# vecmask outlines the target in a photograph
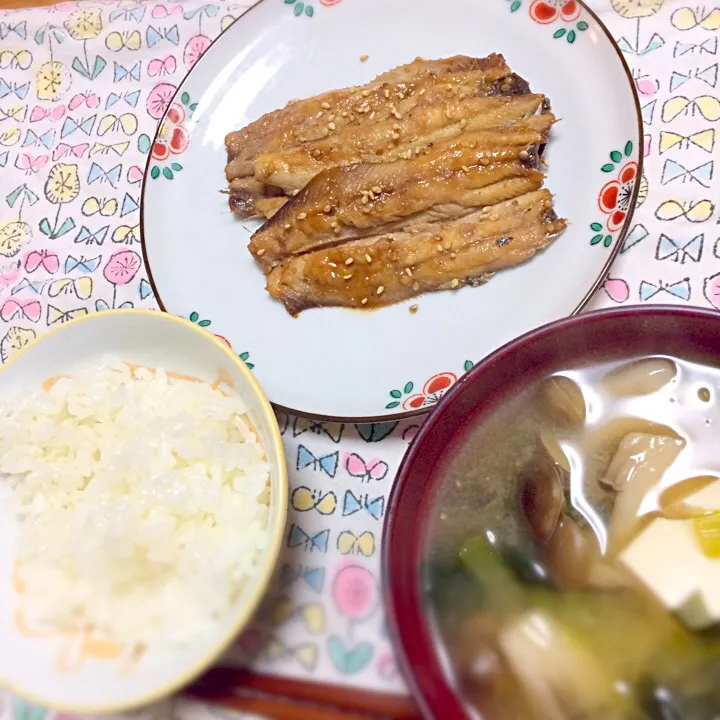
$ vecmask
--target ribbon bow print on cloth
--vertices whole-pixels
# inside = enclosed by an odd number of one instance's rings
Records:
[[[36,323],[40,320],[41,314],[41,305],[39,301],[35,300],[21,300],[7,299],[0,308],[0,317],[5,322],[9,322],[16,319],[24,319]]]
[[[713,88],[717,86],[718,72],[718,63],[715,63],[703,69],[697,68],[686,73],[676,71],[672,73],[670,80],[670,91],[673,92],[684,85],[688,82],[694,79],[699,80]]]
[[[133,65],[126,67],[115,62],[113,71],[114,75],[113,80],[117,83],[125,81],[139,81],[140,79],[142,65],[140,61]]]
[[[675,45],[673,55],[675,57],[683,57],[689,55],[717,55],[718,47],[718,37],[710,38],[699,44],[682,42],[678,41]]]
[[[13,34],[24,41],[27,37],[27,24],[25,20],[17,23],[0,22],[0,40],[5,40]]]
[[[715,143],[716,133],[715,129],[706,129],[686,136],[670,131],[661,131],[659,144],[660,154],[676,149],[689,150],[691,145],[701,149],[708,153],[712,153],[714,149]]]
[[[311,510],[315,510],[323,515],[333,515],[337,506],[337,498],[334,492],[330,491],[325,492],[317,490],[313,490],[305,486],[300,486],[294,490],[291,496],[291,504],[294,509],[299,512],[307,512]]]
[[[709,161],[693,169],[689,169],[674,160],[668,159],[664,165],[661,180],[663,185],[669,184],[675,180],[681,180],[683,183],[688,182],[695,182],[705,188],[709,188],[712,180],[714,169],[714,161]]]
[[[38,135],[33,129],[28,129],[24,140],[21,147],[43,147],[47,149],[52,148],[54,141],[55,143],[56,131],[54,130],[49,130],[41,135]]]
[[[137,107],[138,101],[140,97],[140,91],[133,91],[131,92],[126,92],[119,94],[113,92],[109,93],[105,103],[105,108],[106,110],[114,106],[118,103],[121,102],[128,106],[133,108]]]
[[[325,567],[319,566],[314,567],[297,564],[286,563],[282,565],[280,572],[280,583],[283,588],[301,580],[310,588],[317,593],[322,592],[325,584]]]
[[[659,260],[669,260],[683,264],[687,261],[696,262],[700,261],[702,254],[704,242],[704,234],[697,235],[685,243],[680,242],[664,234],[661,234],[658,243],[656,257]]]
[[[32,251],[27,254],[24,263],[24,268],[26,272],[33,273],[40,268],[50,274],[54,274],[58,271],[60,264],[58,255],[49,251]]]
[[[14,96],[20,100],[24,100],[26,97],[30,88],[31,83],[29,81],[21,84],[19,83],[8,83],[4,78],[0,78],[0,99],[4,99],[10,96]]]
[[[292,524],[288,536],[287,547],[292,548],[302,547],[306,552],[312,552],[316,550],[323,553],[327,552],[330,533],[329,529],[324,530],[310,535],[296,524]]]
[[[714,96],[708,95],[702,95],[691,99],[686,97],[680,96],[669,99],[664,104],[662,110],[662,118],[663,122],[668,123],[683,115],[695,117],[700,116],[706,120],[711,122],[715,122],[720,119],[720,100]]]
[[[654,297],[659,293],[666,293],[671,296],[686,301],[690,299],[691,290],[690,286],[690,282],[688,278],[671,284],[665,284],[661,281],[657,284],[645,281],[641,281],[639,294],[640,300],[644,302],[649,300]]]
[[[337,471],[339,460],[339,452],[336,451],[327,455],[317,457],[303,445],[299,445],[297,453],[297,460],[296,464],[297,470],[302,470],[309,467],[316,471],[322,471],[330,477],[334,477]]]
[[[82,257],[79,259],[74,258],[71,254],[65,259],[64,270],[65,273],[69,273],[77,270],[78,272],[91,273],[95,271],[99,266],[103,256],[99,255],[93,258],[86,259]]]
[[[113,189],[116,188],[120,180],[122,169],[122,165],[119,164],[108,170],[107,171],[97,164],[93,162],[88,173],[87,181],[90,185],[96,182],[104,183],[108,183]]]
[[[167,41],[173,45],[179,45],[179,33],[177,24],[173,26],[167,29],[161,29],[150,26],[146,32],[146,39],[148,47],[152,48],[163,40]]]
[[[132,8],[125,8],[111,11],[109,14],[109,20],[111,24],[121,21],[128,23],[141,23],[145,17],[146,9],[143,5],[139,7]]]
[[[343,500],[342,512],[343,516],[349,516],[354,514],[363,509],[375,520],[380,520],[384,513],[385,501],[385,497],[382,495],[371,498],[369,494],[362,494],[358,496],[351,490],[346,490]]]

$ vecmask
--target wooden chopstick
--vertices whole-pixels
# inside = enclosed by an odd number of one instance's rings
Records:
[[[356,690],[343,686],[301,681],[280,677],[256,674],[242,669],[217,667],[210,671],[186,691],[190,695],[203,700],[228,706],[236,710],[255,713],[276,720],[373,720],[379,718],[390,720],[419,720],[420,716],[409,697],[404,696]]]

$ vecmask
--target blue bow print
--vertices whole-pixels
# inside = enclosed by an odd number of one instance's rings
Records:
[[[174,25],[168,29],[157,29],[153,26],[149,26],[146,32],[146,39],[148,47],[152,47],[164,39],[168,41],[174,45],[178,45],[179,41],[178,25]]]
[[[110,23],[113,23],[117,20],[132,21],[139,23],[143,20],[146,10],[144,6],[140,6],[132,9],[121,9],[112,11],[109,16]]]
[[[704,241],[704,234],[700,234],[696,236],[683,245],[674,239],[661,233],[656,252],[656,259],[661,260],[669,260],[683,264],[689,259],[693,262],[699,262],[701,258]]]
[[[665,292],[674,297],[687,301],[691,298],[691,290],[689,278],[670,284],[666,285],[661,281],[656,285],[645,281],[640,282],[639,295],[641,301],[647,301],[656,295],[661,292]]]
[[[10,33],[15,33],[21,39],[26,39],[26,21],[24,21],[15,24],[11,23],[0,22],[0,40],[4,40]]]
[[[79,260],[70,255],[69,255],[65,261],[64,270],[66,274],[76,270],[82,273],[92,273],[100,264],[102,256],[98,256],[94,258],[87,259],[81,256]]]
[[[79,122],[73,118],[67,117],[65,120],[61,129],[61,138],[65,138],[67,136],[72,134],[79,129],[86,135],[90,135],[94,127],[97,115],[92,116]]]
[[[73,241],[77,244],[82,243],[89,245],[96,244],[100,246],[103,244],[109,229],[109,225],[107,225],[92,233],[87,227],[82,226],[78,234]]]
[[[300,564],[296,565],[285,563],[282,567],[280,573],[280,578],[281,586],[284,587],[293,583],[302,578],[311,588],[317,592],[322,592],[325,578],[325,567],[314,567],[304,566]]]
[[[132,107],[136,107],[139,99],[140,90],[118,94],[111,92],[108,96],[105,106],[106,110],[122,100],[128,105]]]
[[[711,87],[715,88],[717,84],[718,72],[718,62],[702,70],[698,68],[685,74],[675,71],[672,73],[670,81],[670,91],[673,92],[692,79],[700,80]]]
[[[87,179],[89,185],[97,181],[104,182],[109,182],[112,187],[115,189],[121,177],[122,165],[118,164],[109,171],[105,171],[100,166],[93,162],[89,171]]]
[[[128,69],[114,61],[114,76],[113,81],[117,83],[129,78],[136,81],[140,80],[142,61],[138,61],[135,65]]]
[[[317,458],[303,445],[299,445],[297,454],[296,469],[301,470],[311,465],[316,472],[318,468],[326,473],[329,477],[334,478],[336,474],[339,462],[339,451]]]
[[[302,546],[305,551],[312,551],[316,549],[323,553],[327,552],[330,531],[327,529],[310,536],[296,524],[292,524],[288,535],[287,548],[293,548]]]
[[[9,151],[5,151],[1,153],[0,154],[0,167],[5,167],[9,158]]]
[[[0,99],[7,97],[9,95],[14,94],[19,99],[24,99],[27,95],[30,86],[30,82],[22,84],[6,82],[3,78],[0,78]]]
[[[24,140],[21,147],[25,147],[39,145],[43,145],[46,149],[50,149],[54,143],[55,135],[55,130],[50,130],[39,136],[32,130],[28,129]]]
[[[663,185],[668,184],[674,180],[681,179],[683,183],[690,181],[694,181],[708,189],[713,176],[714,168],[714,161],[709,161],[693,169],[689,169],[669,158],[665,163],[662,174],[661,182]]]
[[[673,53],[673,57],[679,57],[688,54],[695,54],[696,49],[700,55],[704,53],[708,54],[717,55],[718,41],[717,37],[713,38],[709,39],[700,44],[687,43],[681,42],[676,42]]]
[[[29,290],[37,295],[41,295],[45,287],[48,284],[49,280],[41,281],[31,281],[27,278],[23,278],[17,285],[12,288],[11,294],[16,294],[24,290]]]
[[[362,495],[358,498],[351,490],[346,490],[343,501],[343,516],[347,516],[352,515],[364,508],[375,520],[379,520],[382,516],[384,512],[385,499],[383,495],[370,499],[368,494]]]

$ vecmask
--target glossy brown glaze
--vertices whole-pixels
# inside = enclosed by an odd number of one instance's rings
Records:
[[[463,286],[481,284],[495,271],[526,261],[565,230],[566,222],[557,219],[552,209],[551,193],[544,190],[526,194],[517,199],[503,202],[449,223],[437,222],[421,226],[414,232],[404,232],[360,240],[339,247],[297,256],[285,261],[271,271],[268,277],[268,292],[283,302],[292,315],[310,307],[339,306],[369,309],[395,303],[430,291],[458,289]]]
[[[459,56],[433,61],[419,59],[384,73],[364,86],[334,90],[307,99],[292,101],[284,108],[268,113],[241,130],[230,133],[226,138],[228,161],[226,172],[228,181],[253,174],[254,170],[252,162],[258,154],[286,149],[302,143],[318,139],[345,127],[369,122],[374,111],[380,119],[385,119],[398,103],[405,103],[402,107],[408,110],[418,104],[445,99],[453,87],[466,88],[470,95],[483,87],[493,88],[495,83],[510,72],[501,55],[491,55],[486,58],[474,58]],[[445,90],[438,94],[437,85],[444,86]],[[335,123],[335,128],[328,127],[330,123]],[[430,98],[426,98],[429,89]]]
[[[482,284],[493,272],[526,261],[564,231],[567,223],[554,216],[550,194],[538,195],[544,181],[542,156],[555,118],[544,95],[531,93],[527,82],[512,72],[500,54],[481,59],[462,56],[435,61],[419,60],[386,73],[364,87],[340,90],[294,102],[227,136],[230,207],[239,214],[267,219],[248,244],[250,252],[268,277],[267,288],[293,315],[311,307],[334,306],[369,309],[395,303],[426,292]]]

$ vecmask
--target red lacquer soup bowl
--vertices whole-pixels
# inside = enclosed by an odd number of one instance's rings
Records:
[[[435,614],[429,599],[425,569],[433,550],[435,520],[441,513],[448,465],[471,433],[475,433],[500,406],[524,386],[562,370],[646,356],[669,356],[720,367],[720,314],[714,311],[663,306],[621,308],[583,314],[546,325],[509,343],[478,364],[447,393],[422,426],[403,461],[390,498],[384,536],[384,589],[390,631],[398,653],[400,666],[425,717],[446,720],[480,717],[457,688],[452,658],[438,632]],[[471,506],[474,500],[471,494],[462,501]]]

